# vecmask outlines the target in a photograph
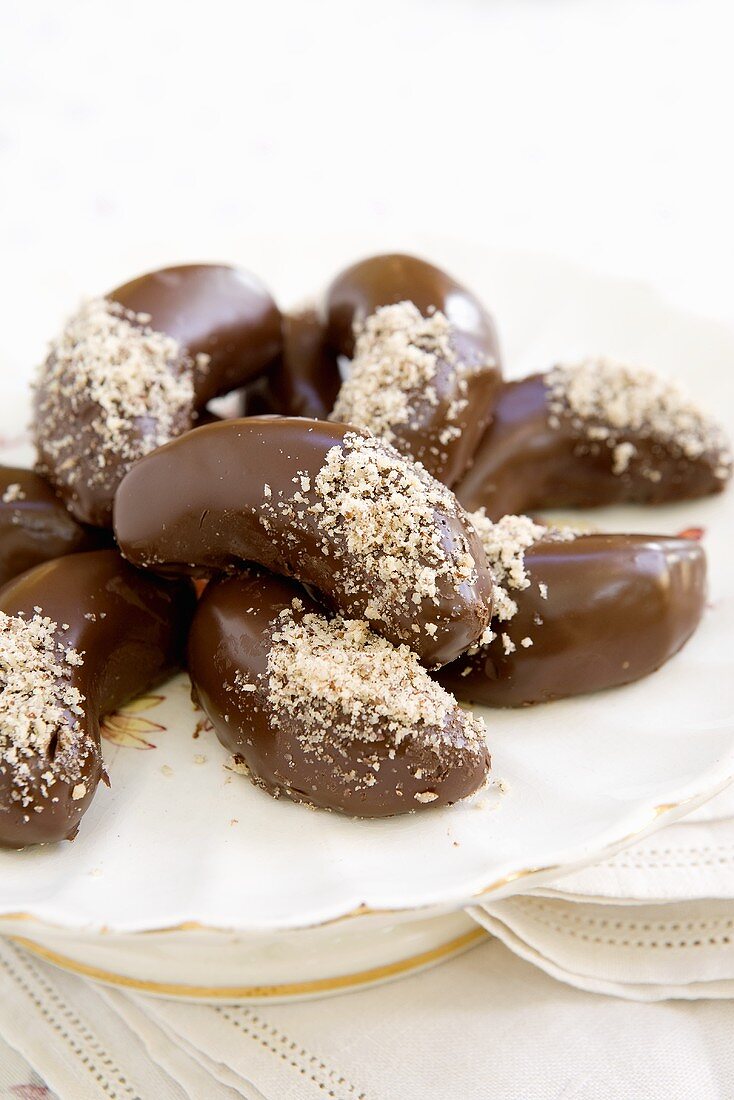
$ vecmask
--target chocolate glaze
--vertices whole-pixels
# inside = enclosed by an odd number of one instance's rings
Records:
[[[491,519],[549,508],[591,507],[626,502],[653,504],[698,497],[721,491],[725,483],[714,474],[721,461],[719,454],[704,453],[699,459],[687,458],[674,448],[631,432],[624,435],[636,448],[636,456],[623,473],[613,473],[613,453],[603,440],[594,443],[575,427],[570,418],[562,418],[557,428],[549,424],[545,375],[536,374],[518,381],[503,383],[496,401],[493,418],[476,450],[472,466],[453,489],[462,504],[471,512],[483,506]],[[660,472],[659,480],[652,480],[641,472],[650,466]]]
[[[280,312],[263,284],[248,272],[230,266],[198,264],[167,268],[149,273],[111,291],[106,297],[138,315],[150,316],[149,327],[177,340],[185,372],[192,374],[194,401],[176,412],[169,434],[178,435],[191,428],[208,401],[241,386],[260,372],[278,355],[281,347]],[[154,416],[131,418],[125,427],[129,440],[126,453],[101,445],[94,424],[100,417],[100,407],[91,396],[73,408],[48,387],[48,375],[55,358],[52,350],[39,381],[35,405],[35,432],[39,455],[39,471],[48,477],[74,516],[82,522],[105,527],[111,524],[112,502],[117,485],[133,460],[129,456],[134,451],[144,452],[156,446]],[[202,367],[196,356],[206,355],[209,361]]]
[[[134,570],[112,549],[67,556],[38,566],[6,586],[0,596],[0,610],[11,616],[32,617],[36,608],[58,625],[57,637],[64,647],[71,647],[84,654],[84,663],[72,669],[72,683],[84,697],[84,712],[75,733],[71,716],[67,733],[58,738],[49,755],[30,761],[33,803],[24,808],[12,799],[12,776],[6,766],[0,762],[0,845],[15,848],[73,838],[103,774],[100,746],[100,718],[169,675],[182,664],[187,630],[195,601],[189,584],[166,582]],[[42,773],[54,772],[64,754],[83,757],[79,774],[69,783],[59,776],[44,797]],[[71,792],[80,782],[86,789],[83,797],[74,799]]]
[[[36,473],[22,468],[0,467],[0,586],[26,570],[41,563],[75,552],[98,548],[107,537],[106,533],[79,524],[70,514],[48,483]],[[20,494],[17,499],[3,499],[9,491],[14,496],[13,486],[20,486]]]
[[[539,541],[525,552],[525,568],[530,581],[529,587],[509,593],[519,609],[511,621],[493,626],[499,634],[505,630],[517,649],[506,655],[499,636],[473,656],[465,656],[440,671],[438,680],[461,699],[494,707],[513,707],[587,693],[631,682],[655,671],[682,647],[698,625],[704,608],[706,589],[706,559],[702,547],[693,541],[671,537],[617,534],[588,534],[567,542]],[[538,584],[547,585],[547,598],[543,598]],[[530,637],[532,645],[525,649],[520,641]]]
[[[136,313],[149,313],[151,327],[172,336],[193,357],[202,353],[209,356],[208,370],[196,377],[197,408],[216,397],[240,386],[259,373],[278,355],[281,347],[280,314],[275,302],[262,282],[252,273],[229,265],[191,264],[161,269],[141,276],[112,291],[108,297]]]
[[[324,531],[311,507],[320,503],[313,486],[331,448],[345,449],[345,436],[369,437],[344,425],[302,419],[263,417],[229,421],[196,429],[138,461],[122,482],[115,501],[115,531],[121,550],[133,564],[168,575],[185,574],[199,577],[238,570],[244,561],[254,562],[317,588],[333,607],[349,618],[363,618],[382,583],[360,560],[347,552],[337,529],[326,548]],[[490,618],[491,582],[482,547],[474,529],[449,492],[431,481],[445,496],[446,508],[433,511],[448,564],[460,553],[468,553],[475,566],[475,578],[458,585],[453,577],[439,577],[436,602],[426,597],[410,603],[413,591],[401,593],[411,610],[406,612],[398,603],[384,616],[370,620],[375,631],[397,644],[403,641],[433,666],[452,660],[482,634]],[[284,516],[278,507],[298,490],[305,499]],[[420,628],[428,622],[437,625],[434,635]]]
[[[408,737],[397,744],[387,729],[379,740],[370,743],[332,738],[324,755],[317,755],[303,744],[302,729],[308,715],[274,714],[268,695],[268,657],[279,612],[291,608],[294,597],[301,601],[301,609],[292,611],[297,622],[309,613],[323,614],[322,609],[296,584],[271,575],[246,573],[208,585],[197,610],[189,639],[189,666],[195,692],[224,747],[245,765],[253,782],[271,794],[360,817],[379,817],[450,804],[474,792],[485,780],[490,761],[486,746],[467,744],[463,731],[466,717],[458,707],[445,723],[441,756],[418,737]],[[233,690],[238,674],[257,689],[244,695]],[[429,789],[432,801],[421,801]]]
[[[430,401],[426,394],[416,392],[411,400],[412,414],[410,422],[396,427],[393,442],[398,449],[421,461],[432,474],[449,486],[454,484],[469,465],[483,432],[491,417],[494,397],[501,380],[501,359],[494,321],[472,293],[440,269],[416,257],[393,254],[375,256],[353,265],[338,276],[326,292],[325,309],[328,343],[337,353],[351,357],[354,352],[354,330],[380,307],[405,301],[412,301],[424,317],[437,310],[445,315],[451,326],[450,343],[456,359],[455,363],[440,362],[434,384],[435,394]],[[447,442],[444,433],[451,425],[459,429],[458,435]],[[467,403],[459,413],[451,416],[449,411],[465,399]],[[359,415],[349,418],[359,424]],[[462,368],[471,367],[471,372],[461,372]],[[463,377],[466,389],[459,386]]]
[[[433,310],[440,310],[454,328],[457,351],[465,358],[481,360],[491,357],[500,365],[499,345],[493,320],[476,297],[467,289],[442,270],[419,258],[403,254],[383,254],[362,260],[343,271],[332,283],[326,292],[325,309],[328,342],[338,353],[351,357],[354,350],[354,324],[360,325],[381,306],[408,300],[413,302],[425,317]]]
[[[311,307],[283,318],[283,353],[272,369],[247,387],[243,409],[247,415],[272,414],[326,418],[333,408],[341,385],[338,356],[352,357],[354,350],[353,325],[362,323],[380,307],[411,300],[424,316],[437,309],[444,313],[452,326],[451,345],[456,355],[456,364],[440,360],[430,397],[421,391],[411,395],[411,422],[397,426],[392,441],[401,452],[420,460],[435,477],[451,487],[466,469],[491,415],[494,396],[501,379],[500,355],[494,323],[476,297],[441,270],[417,258],[398,254],[376,256],[358,263],[341,273],[326,291],[323,313]],[[364,427],[357,408],[353,416],[339,417]],[[457,428],[459,433],[447,441],[446,428]]]
[[[245,415],[274,414],[326,419],[333,407],[341,382],[336,353],[329,348],[326,342],[324,325],[319,312],[314,306],[282,315],[282,335],[283,345],[281,354],[266,374],[250,383],[245,389],[243,411]]]
[[[249,383],[240,390],[239,397],[239,406],[236,416],[247,417],[267,415],[291,415],[283,410],[274,396],[268,371]]]

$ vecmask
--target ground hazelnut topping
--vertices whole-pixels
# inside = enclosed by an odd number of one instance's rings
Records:
[[[431,456],[444,463],[448,460],[448,446],[462,436],[462,418],[469,405],[469,384],[471,377],[497,368],[494,358],[468,363],[457,356],[452,337],[453,327],[441,310],[432,310],[424,317],[412,301],[381,306],[361,324],[354,324],[355,347],[348,377],[342,384],[330,419],[353,424],[371,431],[380,438],[409,453],[413,448],[403,436],[406,430],[420,434]],[[431,428],[426,425],[434,418],[441,421]]]
[[[404,301],[393,305],[384,306],[368,317],[361,329],[355,333],[356,341],[350,373],[340,390],[330,419],[367,428],[386,441],[395,443],[395,427],[406,425],[414,429],[420,426],[415,417],[417,401],[437,405],[438,397],[433,383],[441,360],[454,365],[456,358],[450,342],[451,325],[440,310],[425,318],[412,302]]]
[[[0,771],[11,776],[12,788],[11,797],[25,805],[33,800],[29,797],[30,764],[48,752],[53,740],[57,739],[54,754],[43,777],[42,795],[58,779],[74,781],[87,754],[74,735],[79,734],[79,719],[83,714],[84,698],[71,681],[71,668],[83,665],[83,656],[71,648],[66,648],[58,641],[58,626],[37,609],[32,617],[10,616],[0,611]]]
[[[366,622],[338,617],[330,620],[313,612],[297,619],[290,608],[281,612],[273,632],[267,668],[267,696],[276,724],[296,718],[302,731],[300,735],[304,750],[322,756],[338,741],[365,745],[365,757],[370,755],[370,745],[389,737],[396,748],[406,738],[415,739],[442,759],[454,756],[459,748],[484,746],[486,732],[483,721],[460,708],[454,698],[429,676],[414,653],[405,645],[395,646],[371,632]]]
[[[541,540],[569,541],[576,537],[574,532],[566,528],[548,527],[534,522],[530,517],[522,515],[506,515],[496,522],[489,521],[483,508],[468,515],[479,536],[495,581],[494,608],[492,623],[478,645],[469,650],[470,654],[493,641],[497,634],[492,628],[495,622],[508,622],[517,614],[518,606],[510,593],[528,588],[532,582],[525,567],[525,551]],[[518,648],[507,633],[502,633],[501,638],[506,655],[512,654]],[[548,587],[543,581],[537,585],[542,599],[548,599]],[[525,637],[519,642],[525,649],[532,645],[532,639]]]
[[[7,486],[2,496],[2,503],[12,503],[26,499],[26,495],[19,483],[12,483]]]
[[[129,465],[192,425],[195,371],[206,369],[206,355],[192,361],[174,338],[149,328],[147,314],[135,314],[109,299],[97,299],[86,302],[67,324],[39,372],[35,385],[39,395],[37,422],[41,451],[72,485],[88,472],[77,469],[80,453],[95,460],[92,483],[105,483],[107,466],[113,462]],[[69,430],[68,422],[83,416],[84,434]]]
[[[658,442],[691,461],[708,454],[716,462],[715,477],[725,480],[730,474],[732,458],[726,436],[721,426],[691,400],[679,385],[650,371],[600,357],[573,364],[556,366],[547,374],[547,401],[550,427],[558,428],[564,420],[570,420],[574,428],[588,440],[612,449],[612,472],[622,476],[637,457],[637,448],[627,436]],[[662,473],[653,465],[639,471],[653,481],[659,480]]]
[[[331,448],[319,473],[307,486],[308,497],[299,487],[289,498],[273,502],[265,493],[261,521],[268,530],[268,514],[277,508],[290,525],[295,538],[300,518],[308,511],[322,533],[321,552],[333,559],[334,574],[346,593],[357,592],[368,584],[374,594],[364,612],[368,619],[410,617],[424,600],[438,602],[439,585],[458,591],[463,584],[475,582],[477,574],[467,537],[456,538],[446,546],[436,514],[459,515],[459,507],[453,494],[428,474],[420,464],[407,461],[392,446],[374,438],[348,432],[340,445]],[[428,634],[435,633],[434,625],[427,619],[422,626]],[[304,481],[298,473],[293,481],[301,487]]]

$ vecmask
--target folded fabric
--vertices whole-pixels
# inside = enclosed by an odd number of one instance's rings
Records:
[[[698,811],[605,861],[583,869],[526,895],[471,907],[470,914],[515,953],[557,979],[584,990],[637,1000],[734,998],[734,788],[730,787]]]
[[[439,967],[386,986],[312,1003],[211,1009],[169,1002],[145,1003],[151,1017],[215,1062],[222,1062],[247,1076],[268,1100],[325,1100],[478,1100],[552,1100],[573,1095],[574,1100],[670,1099],[671,1090],[687,1099],[731,1094],[734,1053],[724,1022],[734,1023],[734,1005],[727,1002],[680,1005],[633,1005],[581,993],[555,982],[511,955],[494,939]]]
[[[695,1100],[731,1095],[734,1078],[734,1001],[646,1005],[593,996],[558,983],[511,954],[496,940],[490,940],[437,968],[394,983],[322,1001],[281,1005],[211,1007],[152,1000],[120,992],[96,990],[35,960],[24,963],[17,949],[0,946],[32,988],[51,997],[53,1017],[81,1046],[73,1059],[42,1015],[27,1014],[18,993],[0,988],[0,1000],[8,1010],[0,1024],[3,1034],[12,1014],[19,1016],[12,1043],[25,1043],[32,1066],[62,1100],[126,1100],[181,1097],[227,1100],[404,1100],[556,1100],[573,1095],[574,1100],[668,1100],[672,1094]]]
[[[536,897],[517,897],[472,910],[472,915],[516,954],[544,970],[549,975],[584,990],[638,1000],[725,998],[734,996],[734,905],[729,901],[701,901],[652,905],[597,904]]]
[[[734,900],[734,784],[690,815],[624,850],[612,858],[584,868],[532,893],[570,900],[604,900],[630,904],[651,902],[696,900],[711,898]]]
[[[412,1100],[554,1098],[572,1093],[577,1098],[669,1097],[671,1080],[686,1098],[730,1095],[734,1080],[734,1052],[729,1039],[734,1019],[734,793],[731,789],[691,816],[610,859],[527,895],[471,907],[471,915],[496,937],[440,967],[392,984],[313,1003],[254,1006],[210,1006],[160,1001],[93,986],[36,960],[8,941],[0,941],[0,1085],[21,1100],[129,1100],[139,1097],[173,1100],[203,1096],[210,1100],[310,1100]],[[700,1001],[696,1004],[621,1004],[626,1002]]]
[[[683,818],[684,822],[697,822],[718,820],[728,818],[734,818],[734,783],[730,783],[725,789]]]
[[[282,1005],[212,1007],[161,1001],[93,987],[25,955],[20,949],[0,941],[0,1033],[32,1068],[28,1083],[34,1091],[9,1091],[22,1100],[114,1100],[206,1098],[212,1100],[396,1100],[556,1100],[573,1095],[574,1100],[669,1100],[672,1091],[691,1100],[731,1095],[734,1078],[734,1001],[705,1001],[687,1004],[633,1004],[583,993],[553,980],[508,952],[498,940],[490,940],[437,968],[397,982],[323,1001]],[[13,1056],[24,1088],[24,1063]]]
[[[152,1097],[156,1100],[184,1100],[193,1095],[208,1095],[187,1092],[149,1057],[142,1042],[107,1005],[95,987],[37,960],[7,940],[0,939],[0,1036],[31,1069],[28,1079],[14,1082],[6,1094],[19,1100],[52,1100],[55,1093],[62,1100],[135,1100]]]

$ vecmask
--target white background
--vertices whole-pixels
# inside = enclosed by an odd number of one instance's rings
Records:
[[[551,252],[609,271],[650,278],[697,310],[734,318],[734,247],[732,133],[734,90],[730,5],[724,0],[374,0],[258,0],[130,0],[116,5],[85,0],[0,0],[0,348],[25,346],[37,356],[49,334],[31,324],[27,303],[38,300],[40,319],[72,308],[81,294],[99,292],[147,264],[179,258],[236,258],[247,265],[248,233],[286,235],[305,226],[349,234],[356,227],[382,247],[428,232]]]

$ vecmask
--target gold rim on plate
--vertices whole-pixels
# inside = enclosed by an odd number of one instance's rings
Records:
[[[283,999],[350,990],[396,977],[446,959],[492,937],[485,929],[478,927],[427,951],[397,961],[350,974],[327,978],[279,984],[231,987],[205,986],[149,981],[115,973],[77,961],[23,937],[11,936],[12,941],[34,955],[80,976],[106,984],[162,996],[203,1000]]]

